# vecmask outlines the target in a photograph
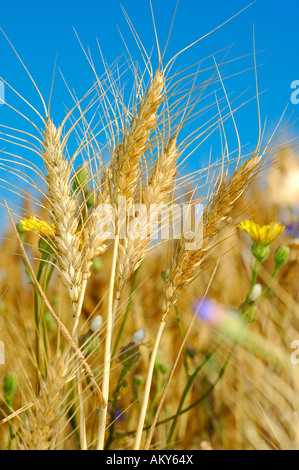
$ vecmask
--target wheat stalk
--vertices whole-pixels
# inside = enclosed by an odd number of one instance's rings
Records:
[[[114,251],[111,269],[110,283],[109,288],[108,310],[107,317],[107,323],[105,343],[105,349],[103,369],[103,379],[102,388],[103,398],[105,405],[100,409],[99,416],[98,430],[97,441],[97,450],[103,450],[104,446],[107,415],[107,409],[109,394],[109,388],[110,372],[112,352],[112,344],[113,322],[113,298],[115,278],[117,256],[119,240],[116,234],[114,245]]]

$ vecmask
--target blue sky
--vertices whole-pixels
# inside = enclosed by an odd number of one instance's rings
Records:
[[[89,46],[94,60],[100,73],[101,63],[96,41],[98,37],[105,58],[111,63],[122,54],[125,48],[117,27],[118,26],[128,45],[133,57],[140,60],[139,54],[121,9],[119,0],[49,0],[2,0],[0,8],[0,26],[11,41],[35,79],[44,97],[48,101],[56,55],[57,63],[68,83],[75,88],[79,97],[93,84],[93,76],[73,30],[75,28],[84,46]],[[177,63],[179,67],[184,68],[217,51],[232,45],[227,59],[233,59],[251,54],[253,50],[253,24],[255,28],[256,50],[261,52],[257,55],[259,89],[262,93],[261,100],[262,120],[267,116],[267,136],[274,127],[288,103],[288,115],[293,112],[292,120],[299,118],[299,105],[295,106],[290,101],[292,81],[299,80],[298,43],[299,0],[258,0],[241,14],[182,55]],[[169,58],[181,49],[221,24],[251,2],[242,0],[210,0],[180,0],[169,45],[165,59]],[[41,111],[42,107],[33,87],[4,36],[0,34],[0,75]],[[253,55],[228,64],[223,73],[227,75],[239,73],[225,82],[226,90],[232,98],[243,93],[241,101],[249,100],[255,96],[255,83],[254,70],[244,71],[253,67]],[[150,51],[155,42],[149,0],[123,0],[122,2],[146,49]],[[242,143],[253,149],[258,133],[256,102],[252,101],[235,115]],[[152,0],[160,45],[164,47],[168,34],[177,0]],[[54,87],[52,111],[55,119],[60,120],[64,113],[63,104],[68,104],[69,96],[58,73]],[[0,106],[0,123],[17,126],[19,122],[4,106]],[[208,153],[208,147],[192,156],[188,168],[195,169],[201,166]],[[14,105],[16,98],[6,86],[6,100]],[[236,148],[236,140],[229,123],[227,131],[232,140],[232,149]],[[299,125],[295,124],[287,137],[298,135]],[[213,158],[219,157],[216,148]]]

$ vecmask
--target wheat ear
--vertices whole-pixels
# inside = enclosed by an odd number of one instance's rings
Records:
[[[184,239],[180,239],[170,272],[170,276],[166,286],[166,305],[163,310],[168,311],[171,304],[175,303],[180,294],[187,289],[190,284],[200,273],[200,266],[202,262],[206,257],[208,252],[213,248],[216,237],[224,227],[231,216],[232,212],[237,209],[238,201],[248,188],[260,170],[261,156],[254,156],[242,164],[238,170],[236,170],[230,179],[222,184],[203,215],[202,236],[202,246],[197,250],[191,251],[185,250]]]
[[[28,410],[25,421],[20,421],[20,435],[24,446],[26,450],[49,450],[53,447],[53,443],[62,411],[61,407],[64,400],[64,391],[66,380],[66,369],[62,361],[58,360],[55,366],[51,365],[48,369],[48,376],[46,380],[41,380],[40,387],[40,392],[35,401],[33,408]]]
[[[82,259],[80,247],[80,237],[78,233],[78,221],[76,215],[77,204],[75,199],[72,194],[70,184],[71,166],[67,159],[64,158],[61,140],[62,127],[56,128],[49,116],[46,123],[43,158],[47,172],[47,180],[51,210],[51,215],[55,228],[55,245],[62,281],[67,286],[71,300],[74,304],[74,311],[78,300],[82,282]]]
[[[157,111],[163,99],[164,81],[164,76],[162,71],[158,69],[148,88],[147,93],[142,96],[138,111],[132,118],[129,132],[125,129],[122,141],[116,148],[114,158],[114,163],[115,167],[113,173],[114,188],[113,197],[116,202],[119,195],[126,197],[127,206],[131,204],[138,181],[139,165],[141,159],[147,150],[147,146],[151,132],[155,128],[157,121]]]
[[[123,139],[116,150],[115,159],[115,170],[113,173],[113,181],[114,189],[112,198],[115,205],[118,209],[118,196],[125,197],[126,210],[128,211],[132,204],[135,191],[138,185],[139,164],[147,149],[149,138],[157,123],[157,111],[163,99],[164,81],[164,76],[162,71],[158,69],[148,88],[147,93],[142,97],[138,111],[132,118],[131,122],[130,131],[124,131]],[[120,256],[118,262],[118,272],[123,272],[125,268],[122,261],[128,258],[128,244],[127,237],[120,240],[119,249]],[[124,276],[118,274],[118,278],[123,281]],[[118,289],[121,291],[123,283]],[[121,227],[116,228],[120,231]],[[118,219],[118,224],[121,224]]]
[[[132,238],[128,237],[120,244],[119,251],[117,275],[119,285],[123,286],[125,282],[139,266],[145,254],[146,248],[150,240],[151,234],[157,230],[159,209],[161,209],[160,205],[165,203],[167,199],[173,191],[177,169],[177,162],[179,154],[177,147],[177,134],[176,132],[164,148],[158,158],[149,181],[143,192],[142,199],[146,207],[146,213],[144,217],[140,217],[140,224],[142,228],[146,228],[146,234],[145,238]],[[151,221],[149,221],[149,213],[151,217]]]
[[[45,132],[43,158],[47,171],[47,181],[51,211],[51,216],[54,223],[55,229],[54,239],[56,254],[60,269],[59,271],[63,282],[67,287],[73,306],[74,323],[72,336],[78,345],[78,333],[77,333],[88,276],[93,254],[90,244],[87,243],[81,247],[82,238],[78,232],[77,202],[71,190],[71,163],[63,156],[63,148],[61,142],[61,137],[62,127],[56,128],[48,115]],[[80,434],[81,448],[86,450],[85,414],[84,409],[83,396],[79,358],[76,358],[77,366],[77,380],[80,416]]]

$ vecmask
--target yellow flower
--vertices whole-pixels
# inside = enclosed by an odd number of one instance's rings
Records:
[[[251,238],[255,242],[259,242],[265,244],[270,244],[276,237],[280,235],[285,228],[285,226],[278,222],[272,222],[271,224],[262,226],[253,222],[250,220],[245,220],[239,224],[239,228],[247,232]]]
[[[33,217],[27,218],[20,220],[20,222],[24,231],[32,231],[37,234],[41,236],[45,236],[53,238],[54,237],[54,233],[55,227],[53,223],[51,223],[41,220],[36,219],[35,216]]]

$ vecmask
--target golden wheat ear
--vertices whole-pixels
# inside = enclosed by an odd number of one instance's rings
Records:
[[[80,238],[78,234],[77,203],[72,194],[70,185],[71,173],[71,168],[69,163],[63,154],[61,142],[61,128],[56,128],[50,118],[48,117],[45,131],[43,159],[46,167],[47,175],[47,182],[49,194],[49,199],[51,207],[51,216],[55,229],[54,241],[56,249],[57,258],[60,268],[61,277],[69,292],[72,301],[75,305],[78,301],[82,283],[82,257],[80,247]]]
[[[241,196],[243,195],[252,183],[260,170],[261,156],[254,156],[242,164],[238,171],[234,173],[231,179],[221,185],[216,194],[211,201],[203,216],[202,235],[202,246],[197,250],[189,251],[185,249],[185,241],[180,239],[177,250],[172,262],[172,266],[170,272],[170,279],[166,284],[166,288],[167,310],[172,303],[176,302],[177,298],[187,289],[190,284],[200,273],[200,269],[203,259],[207,257],[208,252],[214,248],[217,237],[233,213],[237,210],[237,206]]]
[[[48,377],[40,382],[40,393],[36,398],[32,407],[27,412],[26,420],[20,421],[19,434],[21,440],[20,447],[26,450],[49,450],[55,448],[55,440],[59,426],[59,422],[64,413],[63,406],[66,396],[66,368],[62,361],[58,360],[48,368]]]
[[[158,70],[152,80],[146,93],[141,99],[138,111],[131,120],[129,130],[124,129],[124,133],[123,140],[116,149],[115,154],[113,159],[115,167],[113,176],[114,182],[114,189],[113,198],[116,202],[119,195],[126,197],[127,203],[130,206],[135,191],[138,184],[139,164],[143,156],[148,149],[147,144],[151,133],[155,127],[157,122],[157,111],[163,99],[164,81],[164,76],[162,70]]]

